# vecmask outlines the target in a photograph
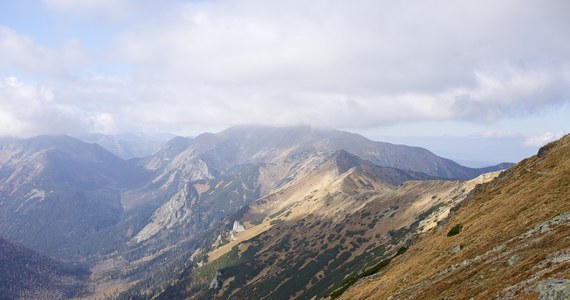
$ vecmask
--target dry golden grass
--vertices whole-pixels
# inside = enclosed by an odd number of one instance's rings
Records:
[[[535,284],[543,278],[570,278],[570,264],[567,259],[552,259],[557,254],[566,257],[570,254],[570,225],[553,226],[548,232],[525,236],[525,232],[543,222],[550,220],[561,213],[570,211],[570,135],[557,142],[547,146],[548,152],[522,161],[497,179],[476,189],[472,199],[463,203],[459,210],[441,230],[429,233],[412,246],[406,254],[396,259],[380,274],[350,289],[343,295],[342,299],[385,299],[392,295],[397,299],[491,299],[497,297],[519,299],[536,299]],[[447,233],[455,224],[463,224],[463,230],[457,235],[448,238]],[[454,245],[462,245],[462,250],[454,254],[449,251]],[[516,256],[513,263],[509,265],[508,260]],[[504,246],[493,251],[496,246]]]
[[[256,226],[248,227],[245,231],[239,232],[235,234],[236,239],[227,243],[213,251],[208,254],[208,262],[213,261],[230,251],[234,246],[239,244],[244,241],[248,240],[271,228],[270,221],[266,219],[260,224]]]

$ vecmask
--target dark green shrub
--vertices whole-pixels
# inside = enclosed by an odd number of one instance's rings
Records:
[[[263,218],[259,219],[257,219],[250,221],[251,224],[256,226],[262,224],[263,220]]]
[[[462,224],[458,224],[451,228],[447,234],[448,237],[453,236],[459,234],[463,227],[463,225]]]
[[[405,247],[400,247],[397,252],[395,256],[398,256],[404,254],[407,250],[407,248]]]
[[[270,225],[277,225],[283,222],[283,220],[281,219],[275,219],[271,221],[270,220]]]

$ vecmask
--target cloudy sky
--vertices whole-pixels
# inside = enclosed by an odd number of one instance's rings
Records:
[[[505,160],[515,161],[536,151],[537,147],[570,131],[570,2],[565,0],[401,1],[360,0],[348,1],[198,0],[194,1],[108,0],[22,0],[0,2],[0,136],[26,136],[64,133],[75,135],[96,132],[111,134],[125,132],[168,132],[181,135],[194,135],[206,131],[217,131],[235,124],[293,125],[301,124],[359,132],[373,139],[426,146],[438,154],[457,159],[494,162]],[[476,142],[484,147],[474,151]]]

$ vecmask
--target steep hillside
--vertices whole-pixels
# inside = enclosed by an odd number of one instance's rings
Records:
[[[0,238],[0,299],[66,299],[78,296],[87,292],[85,282],[88,277],[88,271],[82,268],[69,265],[59,262],[38,254],[24,247]]]
[[[411,242],[417,233],[433,227],[437,221],[445,217],[451,207],[463,199],[477,182],[488,180],[491,176],[470,182],[433,180],[427,181],[409,181],[416,179],[429,179],[428,175],[376,166],[344,151],[340,151],[330,155],[300,180],[288,182],[272,193],[257,200],[239,214],[227,220],[232,226],[228,231],[222,231],[208,249],[200,249],[190,258],[195,269],[189,268],[176,284],[160,293],[159,299],[187,298],[200,299],[218,298],[225,299],[286,299],[293,297],[300,299],[326,296],[343,285],[346,280],[363,269],[372,267],[395,254],[398,250]]]
[[[126,282],[124,287],[145,278],[139,285],[160,289],[161,285],[177,278],[178,272],[183,270],[188,254],[205,244],[211,245],[218,231],[223,225],[224,219],[241,211],[249,204],[277,186],[290,185],[301,181],[329,156],[324,153],[304,153],[285,157],[272,163],[248,164],[237,166],[211,179],[199,179],[193,180],[181,175],[179,183],[177,176],[154,188],[145,185],[141,190],[133,191],[123,195],[128,208],[118,226],[129,230],[119,233],[128,242],[121,251],[108,257],[95,267],[94,277],[98,287],[106,287],[118,281]],[[152,207],[153,202],[159,202],[164,199],[161,205],[148,212],[148,218],[138,211],[145,207]],[[154,157],[161,157],[168,161],[176,151],[167,152],[164,148]],[[179,145],[185,143],[187,139],[178,139],[174,142]],[[156,170],[158,174],[167,168],[163,165]],[[175,169],[172,174],[180,174]],[[139,201],[147,197],[147,201]],[[149,185],[157,184],[150,181]]]
[[[343,295],[343,299],[440,299],[536,299],[538,294],[546,300],[558,293],[559,299],[570,297],[570,135],[545,146],[536,155],[517,164],[495,180],[477,188],[469,200],[463,203],[447,224],[436,231],[429,233],[415,244],[403,255],[393,260],[387,268],[377,275],[355,286]]]
[[[88,144],[66,136],[42,136],[34,138],[5,142],[0,145],[0,235],[19,242],[30,248],[54,255],[65,256],[72,253],[77,254],[77,246],[88,236],[117,223],[122,212],[120,193],[130,182],[139,178],[135,170],[131,168],[122,160],[95,144]]]

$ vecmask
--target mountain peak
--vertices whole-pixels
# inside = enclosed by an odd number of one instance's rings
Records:
[[[379,166],[369,161],[363,159],[345,150],[338,150],[331,155],[331,159],[333,159],[340,174],[344,173],[354,168],[359,171],[367,174],[383,182],[396,186],[411,180],[426,180],[435,179],[435,177],[428,175],[424,173],[398,169],[396,168]]]
[[[84,142],[68,135],[41,135],[34,137],[20,140],[16,140],[13,142],[20,144],[22,148],[38,152],[43,150],[54,149],[58,149],[63,151],[67,151],[71,154],[79,154],[87,151],[94,152],[98,152],[104,155],[116,156],[97,144]]]
[[[356,155],[352,154],[345,150],[339,150],[330,155],[335,160],[339,173],[343,173],[351,169],[351,168],[361,166],[365,164],[371,164],[370,162],[363,160]]]

